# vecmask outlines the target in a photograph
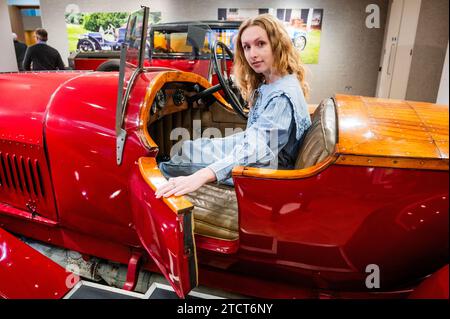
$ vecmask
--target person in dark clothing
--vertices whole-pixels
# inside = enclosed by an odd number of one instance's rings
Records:
[[[19,71],[23,71],[23,69],[22,64],[24,59],[25,53],[27,49],[27,45],[19,41],[18,42],[17,36],[14,32],[13,35],[13,37],[15,50],[16,56],[17,64]]]
[[[48,35],[46,29],[35,29],[35,36],[38,43],[27,48],[24,59],[23,64],[24,70],[31,70],[35,71],[38,70],[64,70],[65,68],[64,64],[58,51],[52,47],[47,44]]]

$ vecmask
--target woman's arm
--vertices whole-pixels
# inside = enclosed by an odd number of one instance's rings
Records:
[[[171,195],[180,196],[192,192],[196,190],[205,184],[211,182],[216,181],[216,176],[213,171],[209,168],[204,168],[191,175],[187,176],[181,176],[169,179],[167,183],[158,188],[155,194],[156,198],[173,196]]]

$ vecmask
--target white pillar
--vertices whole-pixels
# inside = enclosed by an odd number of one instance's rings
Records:
[[[443,67],[439,89],[436,103],[449,105],[449,46],[447,46],[447,50],[445,60]]]
[[[7,0],[0,0],[0,30],[3,30],[0,33],[0,41],[2,49],[1,57],[0,62],[0,72],[5,72],[18,71],[15,52],[12,35],[12,31],[11,26],[9,14]]]

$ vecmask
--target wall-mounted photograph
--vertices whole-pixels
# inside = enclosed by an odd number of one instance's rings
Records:
[[[103,12],[81,13],[66,12],[65,17],[69,46],[69,52],[80,51],[116,51],[120,50],[121,43],[124,41],[127,21],[130,13],[126,12]],[[158,23],[161,19],[161,12],[151,12],[149,18],[149,24],[153,24]]]
[[[302,59],[305,64],[317,64],[319,57],[320,43],[323,14],[323,9],[309,8],[296,9],[288,8],[218,8],[218,20],[242,21],[250,17],[254,17],[260,14],[268,13],[273,15],[283,22],[287,30],[294,45],[300,52]]]

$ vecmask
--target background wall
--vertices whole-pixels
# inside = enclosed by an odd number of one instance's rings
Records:
[[[69,53],[67,47],[67,35],[64,18],[65,7],[69,4],[77,4],[81,12],[98,11],[135,11],[142,5],[149,5],[152,11],[162,11],[162,22],[177,21],[217,19],[217,8],[244,8],[324,8],[319,64],[313,65],[307,65],[310,71],[308,80],[312,89],[309,103],[317,103],[324,98],[337,93],[346,93],[373,96],[375,91],[387,12],[388,0],[310,0],[298,1],[286,0],[282,1],[252,0],[245,1],[235,0],[177,0],[155,1],[131,0],[124,2],[105,0],[40,0],[43,27],[49,31],[49,43],[60,51],[66,64]],[[365,25],[366,14],[365,9],[368,4],[377,4],[380,8],[380,29],[368,29]]]
[[[12,36],[12,31],[9,17],[9,13],[7,4],[7,0],[0,0],[0,30],[3,30],[0,33],[0,40],[2,51],[0,62],[0,72],[18,71],[13,41]]]
[[[407,91],[406,95],[406,99],[411,100],[431,102],[435,103],[438,92],[440,80],[441,80],[442,68],[444,62],[449,36],[449,0],[422,0],[421,8],[412,59]]]

